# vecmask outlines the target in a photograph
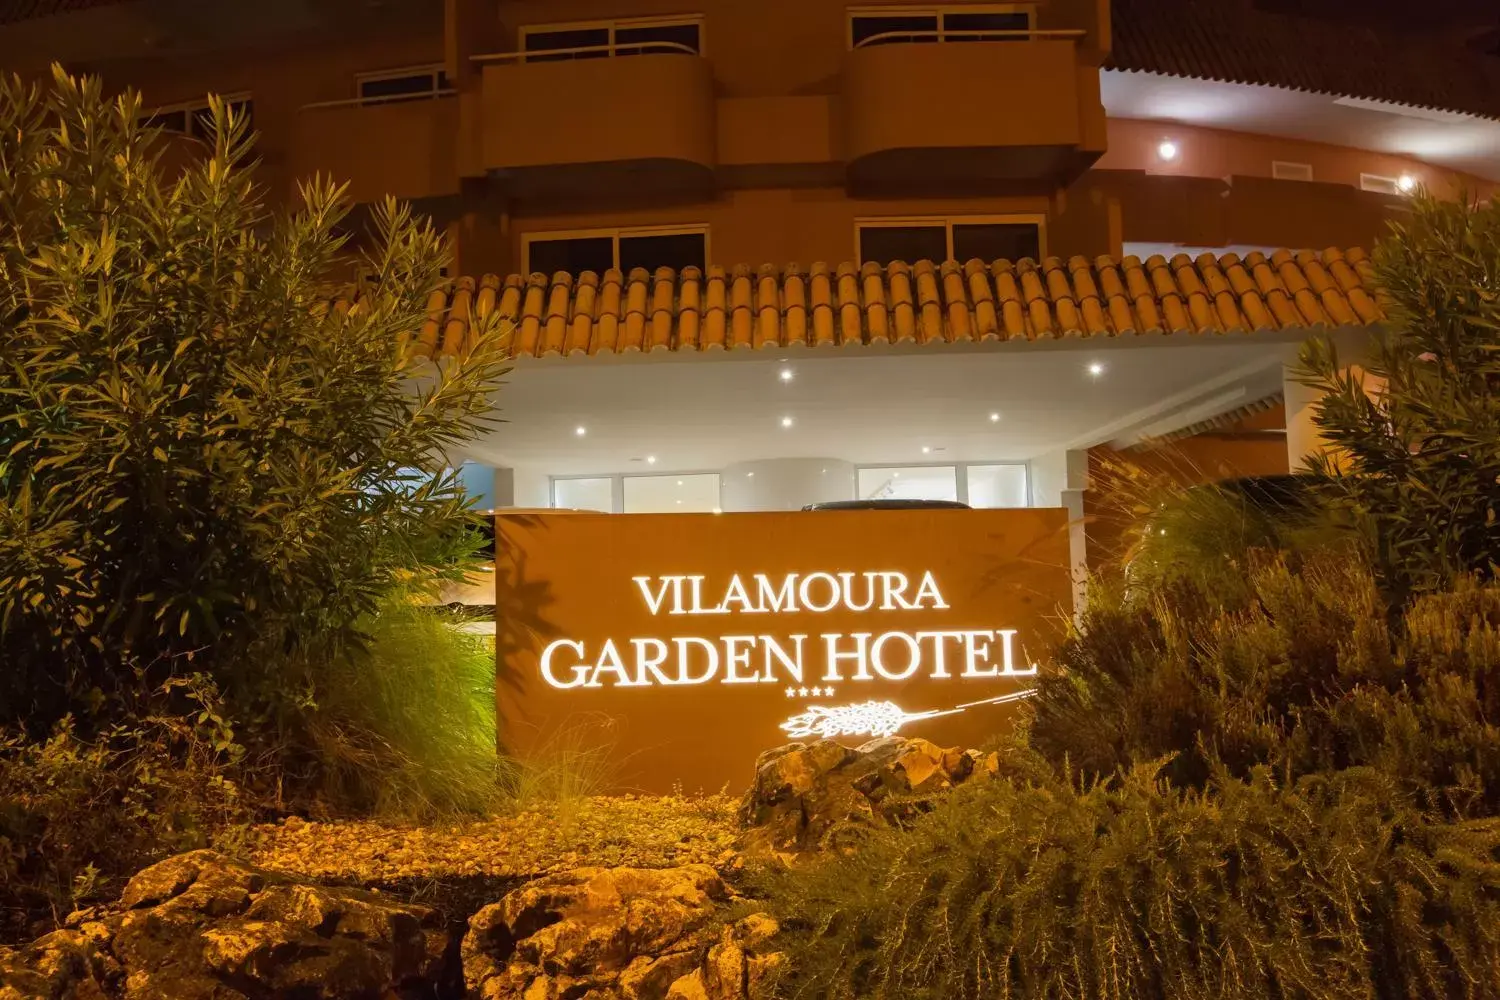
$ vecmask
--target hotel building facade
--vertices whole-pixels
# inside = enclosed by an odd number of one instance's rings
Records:
[[[205,92],[221,93],[251,109],[270,201],[289,201],[299,179],[319,170],[349,181],[351,199],[366,206],[388,193],[410,200],[450,234],[454,265],[415,343],[433,358],[460,348],[476,311],[497,310],[514,322],[515,367],[499,398],[506,424],[454,457],[485,507],[569,507],[632,513],[792,509],[816,501],[888,496],[953,499],[984,507],[1088,507],[1090,458],[1172,440],[1206,477],[1286,471],[1314,446],[1306,392],[1286,375],[1301,340],[1322,331],[1358,345],[1383,322],[1367,253],[1418,187],[1490,198],[1500,177],[1500,13],[1456,0],[1381,11],[1328,0],[1071,0],[927,4],[810,0],[344,0],[193,5],[161,0],[31,0],[0,14],[0,63],[29,75],[53,62],[140,89],[156,124],[197,144]]]

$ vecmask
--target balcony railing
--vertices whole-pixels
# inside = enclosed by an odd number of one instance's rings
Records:
[[[454,96],[459,92],[451,87],[427,92],[384,95],[372,97],[362,97],[311,103],[302,106],[301,110],[353,107],[361,107],[404,102],[428,100]]]
[[[291,158],[292,174],[299,177],[318,172],[349,180],[351,200],[369,203],[390,194],[409,199],[448,195],[458,192],[459,103],[455,89],[446,88],[429,91],[362,97],[312,103],[300,108]]]
[[[699,51],[684,43],[667,41],[619,42],[603,45],[472,55],[471,60],[480,64],[507,64],[535,62],[563,61],[569,59],[606,58],[652,54],[683,54],[693,56],[700,55]]]
[[[989,30],[982,29],[962,30],[937,29],[916,31],[895,31],[879,33],[860,40],[852,46],[855,50],[883,44],[903,43],[958,42],[1060,39],[1083,39],[1088,33],[1080,29],[1023,29]]]

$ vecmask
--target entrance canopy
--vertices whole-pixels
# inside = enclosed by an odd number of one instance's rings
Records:
[[[1085,448],[1163,437],[1281,393],[1284,367],[1308,334],[1373,331],[1382,318],[1362,251],[1320,253],[1235,254],[1063,261],[825,266],[619,274],[461,279],[435,308],[414,347],[435,355],[462,347],[472,311],[496,310],[513,325],[514,369],[498,400],[505,422],[456,457],[509,472],[494,506],[578,506],[611,510],[772,509],[871,494],[968,498],[972,488],[997,505],[1057,505],[1068,476],[1039,469]],[[919,477],[933,481],[927,493],[905,491]],[[734,494],[757,474],[764,489]],[[558,490],[560,480],[592,481]]]

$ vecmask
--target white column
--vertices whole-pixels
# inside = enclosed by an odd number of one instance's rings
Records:
[[[1314,405],[1322,395],[1319,390],[1302,384],[1293,378],[1294,365],[1283,365],[1283,387],[1288,465],[1289,471],[1296,473],[1303,469],[1308,458],[1324,450],[1325,444],[1321,429],[1315,422]]]
[[[1068,511],[1070,573],[1073,583],[1075,608],[1081,608],[1085,596],[1087,573],[1087,558],[1084,513],[1084,492],[1088,487],[1088,452],[1084,450],[1061,450],[1032,458],[1030,472],[1033,505],[1040,507],[1062,507]]]
[[[856,498],[856,477],[854,465],[841,459],[774,459],[739,463],[726,467],[721,474],[721,506],[724,511],[752,511],[797,510],[808,504]]]

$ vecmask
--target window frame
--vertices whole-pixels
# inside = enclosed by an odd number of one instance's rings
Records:
[[[855,493],[859,493],[859,474],[863,471],[881,469],[908,469],[951,468],[955,469],[956,500],[961,503],[969,504],[969,467],[1014,466],[1023,469],[1023,492],[1026,502],[1023,508],[982,508],[987,509],[1023,509],[1033,507],[1032,484],[1032,475],[1029,461],[995,459],[989,460],[961,461],[893,462],[861,463],[855,465]],[[856,499],[865,499],[857,495]]]
[[[195,115],[208,112],[210,107],[209,101],[205,98],[168,104],[141,110],[137,120],[143,123],[159,116],[180,111],[184,113],[184,130],[162,129],[164,131],[206,142],[207,138],[194,132],[192,123],[196,120]],[[218,95],[227,105],[248,104],[252,107],[251,113],[253,121],[253,92],[248,91]]]
[[[953,226],[999,224],[1034,224],[1038,232],[1038,262],[1048,257],[1046,215],[1042,213],[1011,213],[993,215],[954,215],[857,217],[854,221],[854,258],[858,267],[863,267],[865,262],[862,256],[860,235],[863,228],[903,228],[944,226],[947,257],[943,260],[955,260]]]
[[[430,64],[420,64],[375,71],[359,72],[355,74],[355,98],[362,104],[431,99],[457,92],[450,86],[439,86],[439,76],[446,74],[446,63],[439,62]],[[432,89],[425,91],[415,91],[407,94],[366,97],[362,91],[365,83],[413,77],[425,73],[431,77]]]
[[[1312,165],[1308,163],[1293,161],[1273,160],[1271,173],[1272,179],[1311,182],[1315,180],[1314,169]]]
[[[531,246],[532,242],[612,237],[612,268],[618,270],[620,266],[620,242],[622,238],[700,234],[704,237],[704,269],[712,263],[710,226],[706,223],[662,226],[610,227],[587,229],[528,232],[521,234],[521,252],[524,274],[535,273],[531,265]]]
[[[1359,187],[1361,191],[1399,197],[1403,196],[1407,193],[1400,190],[1399,177],[1395,177],[1365,172],[1361,172]],[[1385,188],[1388,183],[1389,189]],[[1376,186],[1372,186],[1373,181]]]
[[[705,469],[659,472],[638,472],[602,474],[557,475],[548,477],[548,497],[549,509],[564,509],[558,507],[556,485],[560,481],[593,480],[609,480],[611,488],[611,508],[607,513],[615,515],[625,514],[624,505],[625,490],[624,485],[626,479],[663,478],[684,478],[694,476],[715,476],[721,503],[715,512],[686,511],[682,513],[705,513],[722,512],[722,496],[724,488],[724,474],[722,469],[706,470]]]
[[[932,42],[939,43],[946,42],[945,14],[1025,14],[1027,18],[1027,31],[1036,32],[1037,2],[1024,2],[968,4],[953,4],[885,6],[860,5],[847,7],[845,39],[847,48],[851,51],[864,46],[855,44],[854,25],[856,17],[901,16],[917,16],[934,15],[937,20],[937,36]]]
[[[695,25],[698,31],[698,57],[705,57],[708,53],[707,45],[706,20],[702,13],[694,14],[667,15],[627,18],[541,23],[518,26],[516,44],[517,60],[523,63],[529,61],[528,56],[568,50],[536,50],[530,53],[525,47],[525,38],[534,33],[545,33],[550,31],[604,29],[608,31],[607,58],[619,58],[615,50],[620,46],[616,39],[617,29],[663,26]],[[626,42],[624,46],[631,47],[652,43]]]

